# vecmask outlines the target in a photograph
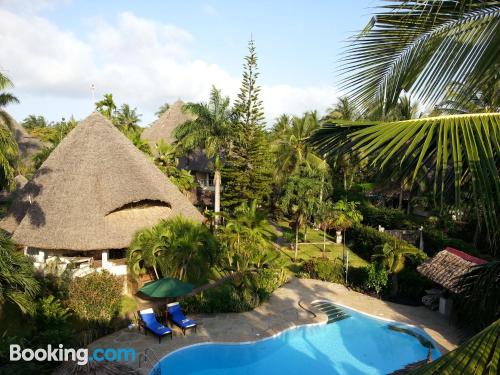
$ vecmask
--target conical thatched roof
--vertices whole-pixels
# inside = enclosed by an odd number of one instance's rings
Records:
[[[177,100],[174,104],[171,105],[169,109],[162,114],[159,119],[152,123],[149,128],[145,129],[142,134],[142,138],[150,143],[151,148],[154,149],[155,144],[162,139],[168,144],[172,144],[175,142],[174,131],[177,126],[194,119],[194,116],[183,111],[184,104],[181,100]]]
[[[161,219],[179,215],[201,222],[204,218],[182,193],[128,139],[100,114],[93,113],[72,130],[53,152],[13,202],[9,215],[0,223],[0,227],[13,233],[13,240],[22,245],[47,249],[94,250],[128,247],[135,232],[140,229],[154,225]]]
[[[3,112],[3,116],[7,118],[9,122],[8,126],[11,130],[17,143],[18,143],[20,156],[22,160],[26,163],[31,163],[31,157],[43,148],[44,144],[37,138],[32,136],[13,118],[5,112]],[[4,122],[0,116],[0,122]]]

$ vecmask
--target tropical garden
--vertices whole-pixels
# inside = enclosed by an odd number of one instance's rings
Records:
[[[184,299],[183,304],[189,312],[242,312],[258,306],[291,277],[312,278],[343,284],[360,292],[398,303],[419,305],[426,290],[436,286],[417,272],[416,267],[448,245],[489,261],[457,280],[455,322],[471,335],[477,333],[464,346],[423,369],[422,373],[439,373],[451,368],[467,374],[464,358],[478,357],[477,373],[487,373],[482,358],[492,358],[498,338],[498,320],[500,316],[500,222],[500,187],[499,164],[500,138],[500,45],[499,40],[500,6],[488,1],[394,1],[385,4],[361,32],[353,36],[343,56],[342,88],[345,93],[322,115],[313,109],[303,114],[283,114],[272,123],[266,123],[260,93],[257,51],[254,40],[249,41],[239,93],[233,102],[214,86],[206,102],[185,104],[184,111],[191,113],[194,119],[176,127],[174,144],[159,142],[153,150],[141,137],[140,114],[127,103],[118,107],[109,93],[94,105],[185,193],[196,188],[197,182],[189,172],[178,167],[179,157],[201,148],[212,162],[215,188],[212,208],[204,211],[208,224],[198,224],[183,218],[168,219],[137,233],[128,250],[127,259],[131,277],[139,282],[171,276],[199,287],[201,291]],[[29,259],[18,253],[6,233],[0,239],[0,314],[14,315],[18,310],[40,321],[37,346],[54,335],[74,339],[76,330],[82,342],[118,327],[135,305],[122,296],[112,275],[91,276],[73,281],[62,275],[42,278],[34,273]],[[30,134],[44,142],[44,147],[27,166],[20,161],[7,110],[19,100],[8,92],[13,82],[0,74],[0,185],[6,190],[14,188],[14,177],[21,172],[29,178],[76,123],[74,118],[50,124],[41,116],[30,115],[21,124]],[[418,241],[400,239],[381,229],[418,232]],[[82,291],[97,290],[105,285],[113,292],[105,302]],[[15,340],[28,340],[32,331],[16,332]],[[158,117],[169,108],[168,102],[160,107]],[[477,352],[474,347],[484,342],[485,349]]]

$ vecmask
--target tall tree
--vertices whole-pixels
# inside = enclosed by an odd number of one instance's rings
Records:
[[[48,125],[47,120],[43,117],[45,116],[37,115],[28,115],[22,122],[22,126],[26,129],[31,130],[37,128],[44,128],[48,127]]]
[[[333,107],[329,108],[326,118],[328,120],[332,119],[353,120],[357,118],[356,110],[353,104],[348,97],[344,96],[343,97],[339,97],[337,103]]]
[[[316,176],[308,174],[303,171],[302,175],[298,174],[293,175],[287,178],[283,187],[283,193],[280,199],[279,204],[281,210],[293,220],[295,232],[295,248],[294,258],[296,261],[298,255],[299,235],[300,227],[306,222],[307,218],[312,216],[317,209],[319,204],[319,198],[321,187]]]
[[[214,210],[216,214],[220,212],[221,176],[221,172],[224,160],[224,156],[233,138],[233,128],[231,124],[231,119],[230,102],[229,97],[223,97],[220,91],[213,87],[212,86],[209,103],[192,103],[186,104],[186,109],[195,116],[195,120],[188,121],[178,126],[175,131],[175,135],[178,140],[179,147],[185,151],[191,151],[200,147],[204,149],[208,157],[214,160],[214,181],[215,189]],[[220,221],[216,218],[216,222]]]
[[[135,129],[139,126],[140,118],[142,115],[137,113],[137,109],[135,108],[132,109],[128,104],[123,104],[119,109],[116,114],[116,122],[119,128],[126,130]]]
[[[7,303],[11,303],[15,305],[24,313],[34,314],[35,310],[35,305],[33,301],[39,290],[39,286],[34,276],[34,271],[32,262],[24,255],[16,250],[16,246],[7,236],[6,232],[0,231],[0,317],[2,308]]]
[[[163,103],[159,108],[157,112],[155,112],[155,115],[159,118],[170,108],[170,104],[168,103]]]
[[[13,188],[14,186],[15,166],[18,156],[18,146],[12,133],[13,125],[10,116],[5,112],[4,107],[10,104],[20,102],[13,94],[4,91],[5,89],[13,87],[12,81],[0,72],[0,188],[6,187]]]
[[[112,120],[112,119],[115,114],[117,107],[114,101],[112,93],[110,93],[104,94],[104,98],[99,101],[95,103],[96,109],[96,110],[102,114],[110,120]]]
[[[256,51],[254,41],[250,40],[248,46],[248,54],[245,59],[241,88],[234,106],[235,121],[233,125],[234,133],[239,135],[232,141],[232,146],[228,153],[223,174],[224,184],[228,187],[223,192],[223,203],[228,207],[236,207],[247,201],[256,200],[262,202],[271,192],[271,169],[268,137],[264,127],[264,115],[262,103],[259,96],[261,88],[256,82],[259,76]]]

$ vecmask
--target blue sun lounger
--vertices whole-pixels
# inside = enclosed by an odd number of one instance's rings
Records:
[[[166,335],[170,335],[172,340],[172,331],[170,328],[163,325],[158,322],[152,308],[138,311],[139,318],[139,327],[142,327],[146,336],[148,330],[154,334],[159,337],[159,343],[161,343],[161,339]]]
[[[167,305],[167,309],[169,318],[174,324],[181,328],[184,335],[185,335],[186,330],[193,328],[196,331],[197,324],[193,320],[187,319],[180,307],[179,302],[174,302],[176,303],[171,303]]]

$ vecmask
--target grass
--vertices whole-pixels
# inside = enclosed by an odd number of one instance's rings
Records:
[[[298,259],[297,263],[293,261],[294,254],[294,250],[287,246],[281,246],[281,251],[285,256],[285,267],[295,273],[300,271],[303,261],[313,258],[318,258],[323,256],[322,252],[323,248],[323,244],[311,244],[314,243],[323,243],[323,232],[309,227],[307,231],[307,242],[303,241],[304,234],[302,230],[299,236],[301,244],[299,244]],[[339,244],[330,243],[326,245],[325,257],[333,261],[337,260],[341,262],[343,258],[343,246]],[[366,261],[360,257],[346,246],[345,249],[349,251],[349,263],[351,267],[364,267],[368,265]],[[288,222],[284,220],[279,220],[277,224],[286,239],[290,240],[294,239],[295,233],[290,227]],[[334,242],[335,238],[327,234],[326,241]],[[278,237],[278,232],[275,233]]]
[[[123,295],[121,299],[120,316],[125,317],[129,314],[135,312],[137,309],[137,303],[136,299],[131,296],[127,295]]]

